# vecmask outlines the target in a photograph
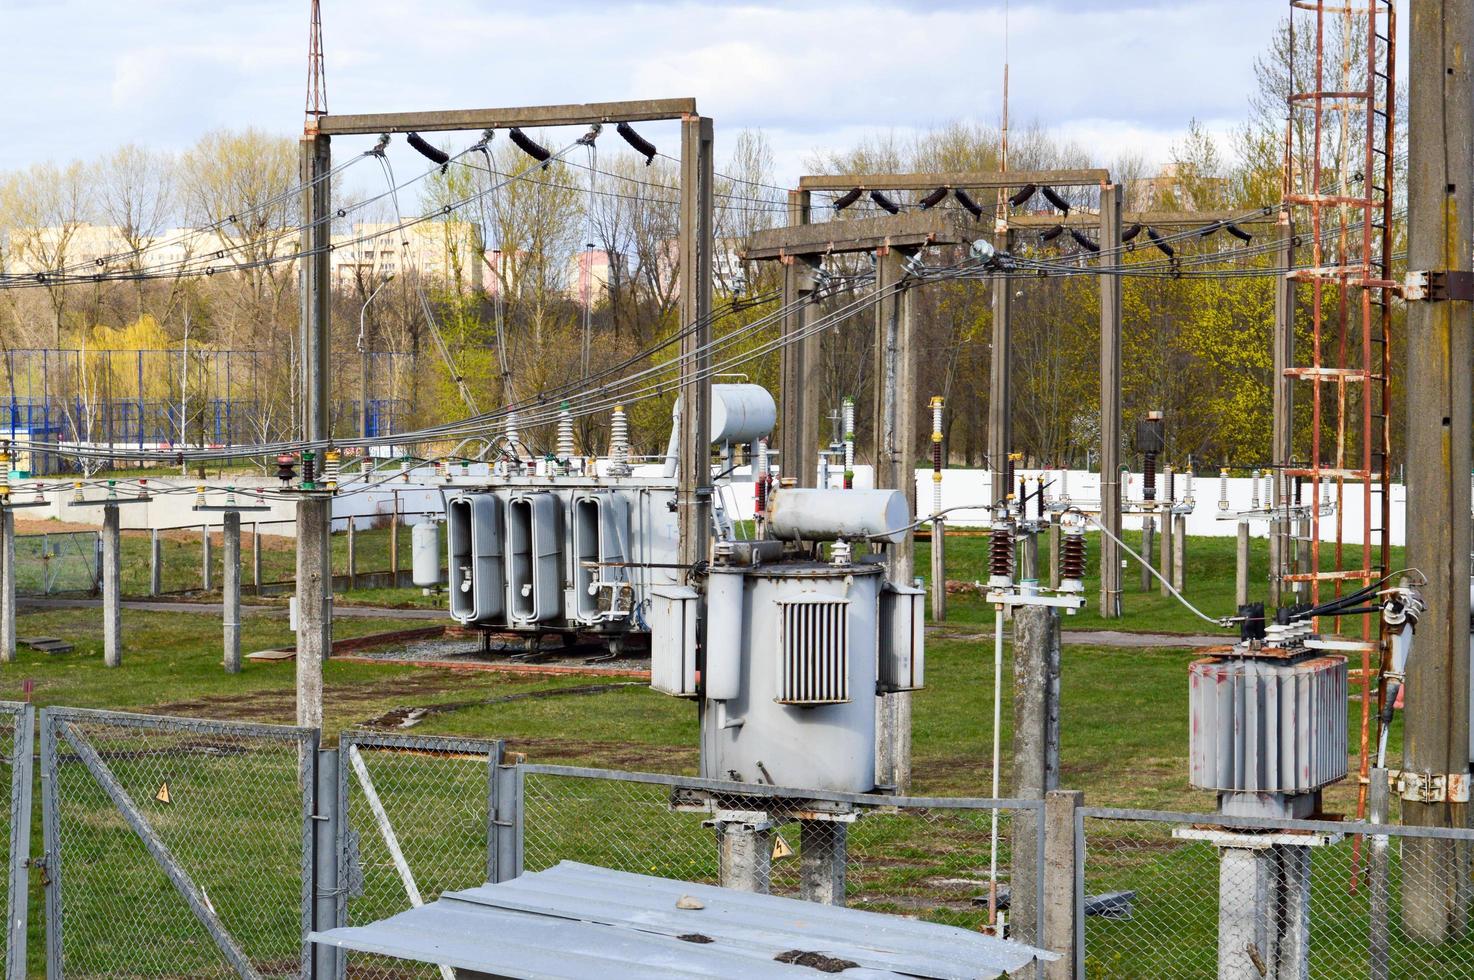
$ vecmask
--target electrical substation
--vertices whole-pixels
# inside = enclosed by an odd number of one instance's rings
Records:
[[[1474,829],[1469,818],[1474,704],[1474,183],[1474,1],[1291,0],[1262,74],[1277,133],[1253,148],[1258,182],[1205,174],[1183,159],[1154,179],[1010,141],[1006,55],[1002,124],[985,151],[826,156],[793,181],[717,170],[718,123],[692,97],[354,114],[328,112],[320,0],[311,0],[306,121],[283,186],[208,208],[205,223],[87,257],[22,255],[37,228],[0,227],[0,291],[51,298],[55,348],[6,343],[9,427],[0,426],[0,676],[11,798],[6,976],[608,977],[1474,977]],[[288,352],[205,345],[210,297],[182,292],[183,349],[65,349],[62,291],[189,284],[244,276],[294,314]],[[170,636],[200,614],[219,619],[221,656],[203,680]],[[547,242],[572,241],[573,286],[548,299]],[[187,588],[164,588],[186,530],[201,550]],[[96,672],[65,636],[99,621]],[[461,235],[473,244],[430,271],[425,255]],[[1198,332],[1197,371],[1167,341]],[[516,206],[543,223],[517,241]],[[140,344],[169,332],[139,318]]]

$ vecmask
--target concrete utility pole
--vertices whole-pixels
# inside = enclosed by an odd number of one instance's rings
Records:
[[[906,278],[906,263],[915,253],[915,249],[893,247],[881,249],[877,257],[875,290],[884,296],[876,305],[874,383],[875,394],[873,452],[876,488],[901,490],[907,499],[907,514],[916,515],[916,416],[917,412],[914,297],[909,287],[894,288]],[[898,692],[880,695],[877,702],[877,783],[895,786],[900,794],[909,791],[911,771],[911,692]],[[914,532],[908,530],[902,542],[887,546],[886,557],[889,577],[892,582],[909,583],[914,576]]]
[[[819,337],[810,337],[804,340],[786,344],[780,349],[781,411],[779,442],[779,461],[783,477],[795,479],[800,487],[817,486],[817,468],[813,456],[819,444],[816,386],[819,352]],[[783,258],[783,303],[785,307],[800,300],[804,304],[783,317],[782,329],[785,339],[802,332],[814,318],[813,298],[821,257],[817,255],[790,255]],[[811,215],[811,193],[801,190],[788,193],[789,226],[808,225]]]
[[[1288,507],[1290,496],[1289,481],[1285,474],[1293,450],[1292,437],[1294,425],[1294,381],[1284,372],[1294,364],[1294,321],[1296,282],[1288,277],[1293,261],[1293,230],[1288,209],[1281,209],[1276,229],[1278,243],[1277,258],[1281,273],[1276,282],[1275,295],[1273,351],[1273,429],[1272,436],[1273,498],[1270,503],[1272,513]],[[1291,550],[1290,540],[1294,530],[1292,521],[1270,519],[1270,603],[1275,609],[1282,603],[1283,575],[1297,570],[1288,567]]]
[[[1464,778],[1469,774],[1470,482],[1474,394],[1469,366],[1474,362],[1474,316],[1470,303],[1471,242],[1474,238],[1474,85],[1469,60],[1474,51],[1474,0],[1412,3],[1410,13],[1407,266],[1410,274],[1443,274],[1449,294],[1461,297],[1409,301],[1407,319],[1407,563],[1426,574],[1427,612],[1419,623],[1415,652],[1407,663],[1404,770],[1413,774]],[[1411,838],[1403,842],[1403,926],[1408,936],[1431,943],[1461,939],[1467,924],[1469,846],[1460,842]],[[1432,803],[1403,798],[1403,823],[1419,826],[1468,827],[1467,794],[1454,800]]]
[[[711,362],[711,291],[713,251],[713,121],[693,113],[682,118],[680,226],[681,323],[690,328],[681,339],[681,429],[678,495],[680,539],[680,563],[688,568],[708,560],[710,539],[711,451],[710,426],[711,380],[707,375]]]
[[[1013,771],[1013,797],[1042,800],[1047,793],[1058,788],[1059,766],[1060,624],[1058,610],[1048,606],[1024,605],[1015,608],[1013,623],[1014,692]],[[1039,897],[1036,893],[1037,829],[1029,819],[1014,819],[1011,824],[1013,870],[1010,880],[1010,920],[1013,938],[1037,944],[1037,917]]]
[[[240,622],[241,612],[241,518],[239,512],[229,512],[224,515],[223,532],[223,634],[224,646],[223,662],[226,673],[239,673],[241,668]]]
[[[990,357],[990,381],[988,423],[988,462],[994,508],[1003,503],[1014,489],[1006,484],[1007,460],[1012,448],[1011,392],[1012,358],[1011,308],[1012,304],[1011,283],[1004,271],[1000,270],[992,279],[992,333]],[[1012,232],[1006,226],[995,233],[994,245],[998,252],[1009,252],[1013,243]]]
[[[1121,575],[1119,547],[1110,535],[1119,537],[1121,532],[1121,492],[1119,466],[1121,427],[1121,335],[1122,298],[1120,276],[1102,275],[1100,279],[1100,412],[1101,440],[1100,477],[1101,522],[1110,534],[1102,535],[1100,546],[1101,593],[1100,614],[1103,619],[1118,618],[1121,614]],[[1102,252],[1116,255],[1121,245],[1122,191],[1120,185],[1108,184],[1101,190],[1099,242]]]
[[[301,429],[305,440],[321,444],[331,437],[328,396],[330,325],[330,281],[331,189],[328,175],[331,168],[330,136],[308,131],[300,143],[300,178],[304,188],[302,198],[302,250],[307,254],[301,264],[301,326],[300,330],[302,414]],[[323,716],[322,697],[323,662],[330,656],[332,633],[330,551],[331,497],[325,494],[302,494],[296,501],[297,548],[296,587],[298,622],[296,642],[297,725],[320,728]]]
[[[120,527],[119,510],[116,504],[109,503],[103,507],[102,546],[102,558],[104,661],[106,667],[119,667],[121,663]]]

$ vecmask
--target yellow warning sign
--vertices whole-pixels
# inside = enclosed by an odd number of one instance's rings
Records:
[[[793,851],[781,834],[774,833],[771,858],[775,860],[792,856]]]
[[[171,804],[172,802],[169,788],[167,782],[163,782],[154,797],[159,802],[165,804]]]

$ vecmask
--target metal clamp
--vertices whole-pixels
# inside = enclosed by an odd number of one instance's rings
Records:
[[[1423,803],[1466,803],[1470,801],[1470,777],[1468,773],[1437,774],[1412,772],[1400,770],[1388,770],[1389,783],[1402,800]]]
[[[1408,301],[1474,301],[1474,272],[1463,270],[1420,270],[1407,272],[1402,292],[1404,299]]]

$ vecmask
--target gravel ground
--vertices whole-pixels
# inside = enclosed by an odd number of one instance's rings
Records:
[[[604,644],[586,644],[565,648],[555,638],[547,641],[542,656],[528,655],[529,642],[520,638],[493,636],[490,655],[482,652],[479,639],[467,636],[452,636],[420,640],[357,651],[353,655],[360,658],[390,661],[442,662],[447,664],[470,663],[509,665],[532,664],[540,666],[595,667],[604,669],[649,670],[649,658],[628,656],[612,660],[601,659],[609,654]]]

